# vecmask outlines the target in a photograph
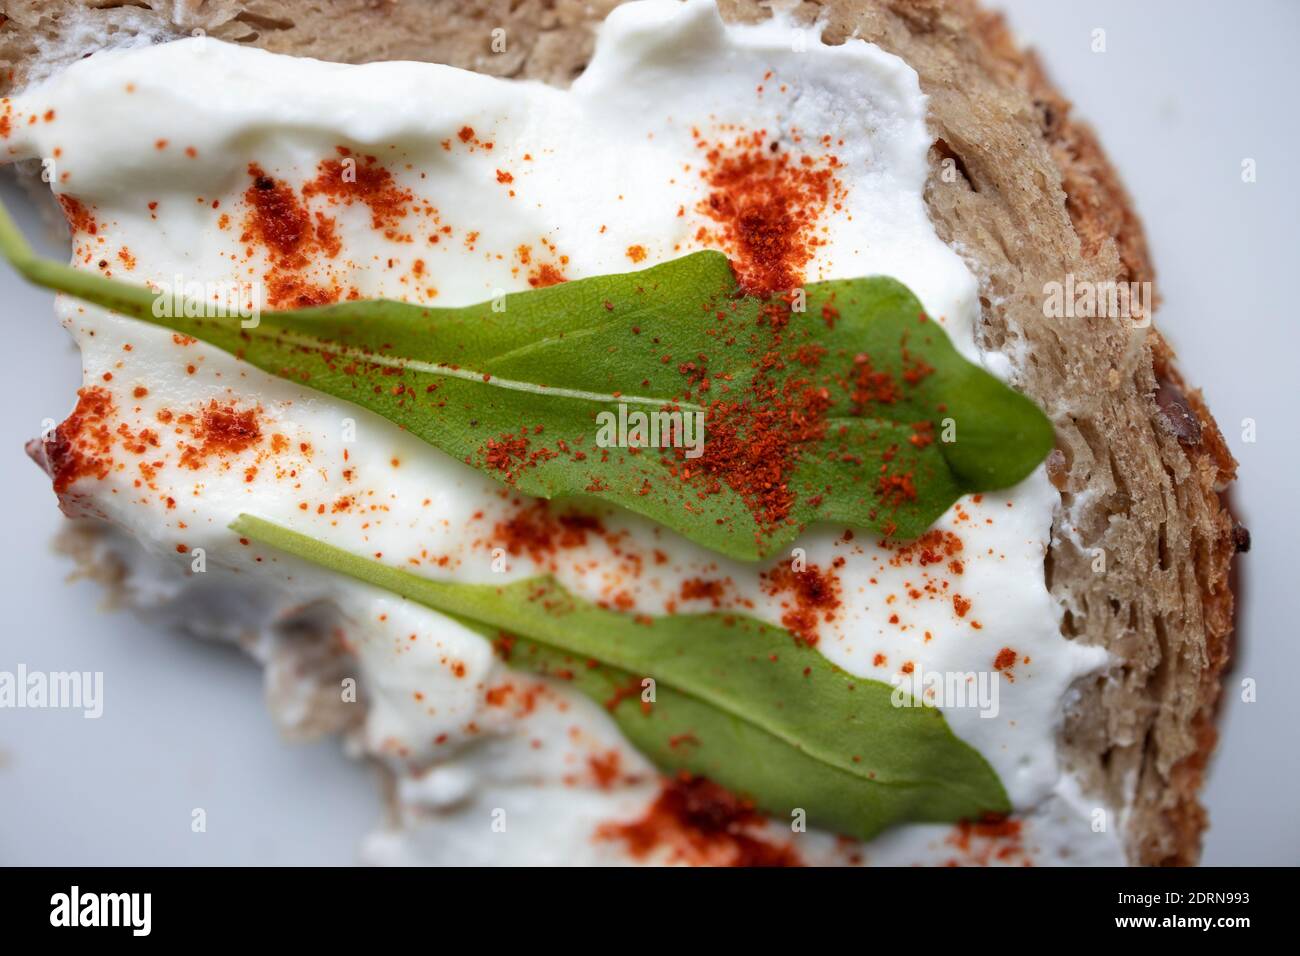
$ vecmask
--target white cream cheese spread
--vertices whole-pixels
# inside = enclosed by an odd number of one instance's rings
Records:
[[[1056,760],[1056,740],[1070,683],[1104,664],[1104,652],[1065,641],[1043,571],[1057,496],[1041,468],[1012,491],[962,498],[917,545],[885,547],[841,527],[814,527],[799,539],[810,565],[835,569],[837,600],[800,608],[797,595],[771,587],[762,567],[728,561],[629,514],[605,513],[596,527],[558,535],[532,503],[370,413],[263,373],[207,345],[61,297],[56,310],[82,350],[85,382],[77,409],[46,449],[65,510],[108,520],[195,593],[214,595],[198,611],[255,633],[313,606],[367,709],[361,743],[397,775],[393,820],[363,848],[368,861],[463,863],[730,862],[735,846],[676,840],[665,824],[639,825],[661,798],[662,782],[601,707],[558,682],[511,671],[485,639],[431,610],[240,541],[227,527],[243,511],[437,580],[498,583],[550,571],[573,593],[636,614],[738,607],[774,623],[816,629],[817,649],[850,673],[887,682],[920,674],[981,674],[979,705],[943,709],[950,727],[994,767],[1016,811],[998,825],[906,825],[862,846],[772,819],[753,832],[804,863],[1123,862],[1121,844],[1103,808],[1083,800]],[[927,173],[926,100],[909,65],[860,40],[833,46],[779,18],[758,26],[724,26],[709,0],[648,0],[618,8],[602,28],[592,63],[569,91],[414,62],[346,66],[281,56],[200,38],[97,54],[3,104],[3,149],[10,160],[41,159],[72,223],[75,265],[137,283],[246,287],[259,304],[289,305],[365,296],[456,306],[563,280],[638,269],[710,246],[744,259],[735,233],[710,202],[719,157],[767,152],[834,185],[802,214],[800,281],[887,274],[907,283],[965,356],[1005,375],[1008,358],[979,349],[977,280],[931,226],[922,195]]]

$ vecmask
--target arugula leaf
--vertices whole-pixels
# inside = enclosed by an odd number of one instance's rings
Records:
[[[0,206],[0,248],[30,280],[131,316],[198,338],[269,372],[369,409],[519,491],[542,498],[593,497],[639,513],[714,551],[742,560],[762,559],[788,546],[811,521],[832,521],[908,540],[919,535],[963,493],[1011,486],[1026,477],[1053,447],[1052,426],[1035,404],[961,357],[906,286],[882,276],[808,285],[805,304],[742,295],[726,257],[713,251],[696,253],[644,271],[579,280],[462,308],[438,309],[384,300],[361,300],[299,310],[262,312],[256,328],[242,328],[235,316],[156,315],[151,291],[35,257]],[[635,428],[640,413],[668,424],[658,444],[690,445],[688,422],[704,422],[699,458],[687,447],[602,447],[605,438],[645,439],[610,426],[626,420]]]
[[[802,807],[813,825],[866,840],[888,826],[906,821],[948,822],[1011,810],[998,776],[978,752],[952,734],[939,710],[929,707],[894,707],[888,684],[856,677],[836,667],[818,651],[797,645],[789,632],[743,615],[718,613],[641,618],[603,609],[570,595],[547,576],[499,586],[438,582],[349,552],[245,513],[230,526],[242,536],[445,613],[491,639],[509,635],[509,665],[568,681],[595,701],[605,704],[628,739],[663,771],[699,774],[753,800],[756,806],[782,819]],[[654,679],[655,703],[642,707],[642,680]]]

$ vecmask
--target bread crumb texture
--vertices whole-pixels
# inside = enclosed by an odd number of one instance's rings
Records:
[[[800,3],[794,14],[801,20],[824,19],[827,43],[858,36],[900,56],[915,68],[930,99],[931,175],[925,198],[939,235],[961,253],[981,281],[981,344],[1013,358],[1016,386],[1041,403],[1056,424],[1057,446],[1047,465],[1062,498],[1046,566],[1048,586],[1062,608],[1064,637],[1109,649],[1116,663],[1106,673],[1079,683],[1061,730],[1061,757],[1100,806],[1120,808],[1130,860],[1140,864],[1194,864],[1207,818],[1197,798],[1216,735],[1214,719],[1232,626],[1231,559],[1240,541],[1223,498],[1236,466],[1199,393],[1185,385],[1158,330],[1135,330],[1127,317],[1055,318],[1044,315],[1045,287],[1072,274],[1076,282],[1155,281],[1141,223],[1091,129],[1074,118],[1034,54],[1018,49],[1001,18],[965,0],[846,0]],[[0,85],[6,93],[101,48],[153,42],[196,33],[285,53],[345,62],[406,59],[440,62],[489,74],[567,84],[582,71],[590,54],[594,29],[614,0],[338,0],[238,2],[234,0],[141,0],[112,4],[51,0],[9,0],[0,16]],[[720,0],[724,17],[749,22],[769,15],[757,0]],[[91,557],[96,550],[85,540],[77,553]]]

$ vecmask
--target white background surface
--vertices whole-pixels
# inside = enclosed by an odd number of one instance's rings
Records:
[[[1300,195],[1295,160],[1300,153],[1293,98],[1299,86],[1300,4],[1292,0],[1096,2],[1001,0],[1020,36],[1042,51],[1054,77],[1096,127],[1135,198],[1153,247],[1164,303],[1158,319],[1190,380],[1202,386],[1241,466],[1235,508],[1254,536],[1253,552],[1243,557],[1237,659],[1228,683],[1223,735],[1206,796],[1211,818],[1204,863],[1300,865],[1300,713],[1297,562],[1287,549],[1297,541],[1296,354],[1300,341],[1293,292],[1299,267]],[[260,674],[239,652],[173,637],[120,612],[99,611],[100,588],[87,582],[63,583],[70,566],[47,546],[61,521],[48,480],[23,456],[23,443],[69,411],[80,376],[76,353],[51,315],[50,296],[26,286],[0,265],[0,308],[7,351],[0,381],[0,487],[8,515],[0,572],[7,627],[0,631],[0,669],[104,671],[105,716],[93,721],[67,710],[0,711],[0,864],[345,863],[355,861],[358,841],[379,819],[377,791],[369,771],[344,759],[334,742],[306,746],[281,743],[262,704]],[[1258,682],[1258,702],[1241,704],[1238,689],[1244,677]],[[196,806],[207,811],[208,832],[192,834],[189,817]],[[1241,182],[1241,161],[1257,161],[1258,182]],[[1106,53],[1091,52],[1093,29],[1106,30]],[[1258,441],[1243,444],[1241,422],[1256,421]],[[2,195],[12,211],[22,200],[7,181]],[[29,215],[21,223],[30,237],[42,231]],[[51,241],[45,254],[65,254]]]

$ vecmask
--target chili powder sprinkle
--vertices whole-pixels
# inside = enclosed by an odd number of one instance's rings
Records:
[[[818,640],[818,627],[821,620],[833,621],[837,609],[841,606],[841,585],[838,577],[832,570],[822,570],[815,564],[809,564],[803,571],[796,571],[788,564],[780,564],[762,575],[764,589],[771,595],[788,595],[788,600],[783,603],[782,625],[795,634],[797,640],[809,646],[815,645]]]
[[[783,867],[802,866],[802,861],[792,847],[768,842],[751,832],[765,820],[749,801],[740,798],[706,778],[683,773],[664,781],[660,794],[641,819],[628,823],[607,823],[597,829],[597,839],[622,841],[633,859],[644,859],[657,851],[666,850],[672,862],[696,865],[741,867]]]
[[[696,239],[716,242],[729,252],[742,287],[751,294],[766,295],[793,289],[803,282],[803,271],[824,241],[815,233],[820,214],[844,197],[846,191],[835,173],[840,164],[835,156],[797,158],[768,140],[765,130],[738,136],[731,144],[698,140],[697,145],[706,151],[707,166],[701,174],[710,191],[698,210],[718,224],[715,233],[703,228]]]

